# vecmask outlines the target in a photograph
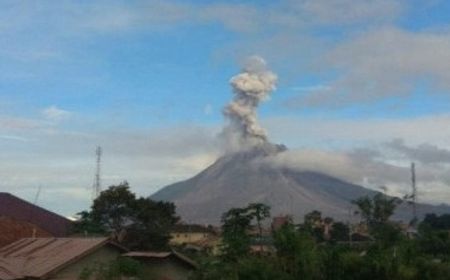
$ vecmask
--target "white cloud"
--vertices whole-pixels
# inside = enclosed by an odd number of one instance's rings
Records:
[[[51,106],[42,110],[42,114],[46,120],[57,122],[67,119],[71,114],[71,112],[61,109],[56,106],[52,105],[54,106]]]
[[[119,183],[124,180],[128,180],[134,190],[140,195],[148,196],[164,185],[190,177],[214,161],[219,152],[215,143],[216,128],[187,125],[154,128],[150,131],[125,129],[117,127],[108,131],[90,131],[79,133],[58,130],[53,133],[47,133],[46,129],[30,130],[19,135],[33,137],[33,141],[26,142],[20,141],[4,141],[0,147],[0,175],[2,179],[0,190],[16,193],[24,197],[32,197],[38,185],[42,186],[48,196],[63,201],[72,201],[72,194],[76,193],[76,201],[69,206],[50,199],[45,202],[48,207],[65,215],[71,215],[89,205],[91,191],[95,170],[95,147],[100,144],[103,148],[102,165],[102,180],[104,189],[110,185]]]
[[[351,24],[365,22],[389,22],[397,18],[402,12],[404,8],[401,1],[389,0],[361,0],[357,1],[351,0],[307,0],[305,1],[289,1],[293,7],[297,7],[305,15],[309,15],[312,21],[322,24],[334,25],[335,24]]]
[[[211,115],[213,112],[213,108],[211,104],[206,104],[203,109],[203,113],[206,115]]]
[[[343,180],[364,186],[368,188],[380,191],[381,186],[386,186],[388,194],[402,197],[411,192],[410,181],[411,175],[408,161],[398,164],[389,163],[389,158],[378,158],[378,156],[384,157],[383,150],[377,156],[369,155],[363,150],[351,150],[339,152],[313,149],[294,149],[277,155],[271,158],[266,158],[264,162],[275,165],[297,169],[301,171],[312,171],[319,172],[339,178]],[[419,190],[419,194],[422,202],[443,203],[448,203],[450,196],[450,183],[447,175],[450,170],[450,166],[446,165],[437,167],[436,165],[431,166],[424,164],[417,164],[417,181]]]
[[[263,126],[267,128],[269,132],[269,136],[275,141],[287,141],[289,146],[293,146],[306,145],[312,147],[328,147],[364,145],[374,145],[387,142],[396,138],[405,139],[406,143],[410,145],[419,145],[425,143],[436,145],[448,149],[450,146],[447,139],[450,139],[450,115],[446,114],[437,115],[391,119],[386,118],[358,119],[345,119],[321,117],[276,117],[262,120]]]
[[[433,94],[441,94],[447,97],[450,90],[450,63],[450,52],[446,51],[450,48],[450,32],[433,33],[429,32],[411,32],[393,27],[388,27],[381,29],[377,29],[350,39],[338,45],[335,49],[328,53],[320,63],[323,69],[336,69],[339,77],[331,83],[332,91],[326,91],[316,92],[296,100],[299,107],[316,106],[344,106],[350,104],[364,103],[381,100],[394,96],[409,96],[417,86],[427,85],[429,98],[433,98]]]

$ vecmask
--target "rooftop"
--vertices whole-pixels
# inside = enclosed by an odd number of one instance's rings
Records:
[[[49,274],[62,268],[76,260],[87,255],[99,248],[109,243],[108,238],[25,238],[4,247],[0,248],[0,280],[8,280],[26,278],[35,278],[39,279],[45,277]]]

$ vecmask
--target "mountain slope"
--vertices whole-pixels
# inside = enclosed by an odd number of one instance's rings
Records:
[[[291,214],[298,220],[311,210],[319,210],[325,215],[341,220],[347,220],[350,212],[350,201],[365,195],[373,196],[376,192],[357,185],[351,184],[327,175],[309,171],[297,171],[292,169],[276,167],[268,164],[262,164],[261,160],[266,157],[285,150],[285,146],[265,145],[247,151],[224,156],[220,158],[213,164],[193,178],[167,186],[151,196],[152,199],[172,201],[176,204],[178,213],[184,221],[189,222],[218,224],[222,213],[233,207],[241,207],[253,202],[260,202],[270,205],[272,215]],[[450,208],[422,205],[419,209],[419,213],[448,211]],[[407,206],[401,206],[396,216],[403,219],[410,219],[410,211]]]

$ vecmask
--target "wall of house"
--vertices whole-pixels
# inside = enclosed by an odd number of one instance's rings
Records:
[[[205,239],[209,237],[209,233],[197,232],[173,232],[175,233],[171,233],[171,238],[170,242],[171,244],[180,245],[195,242],[197,242]]]
[[[73,263],[52,275],[47,279],[52,280],[74,280],[78,279],[82,271],[86,268],[91,268],[101,263],[107,263],[118,258],[120,255],[120,251],[116,248],[109,245],[105,245],[94,252],[88,255]]]

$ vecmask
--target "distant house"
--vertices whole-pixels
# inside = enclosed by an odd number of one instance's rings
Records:
[[[287,224],[292,223],[292,217],[288,215],[283,215],[285,216],[277,216],[272,218],[271,229],[272,231],[276,231],[282,228],[283,225]]]
[[[68,235],[70,231],[72,223],[66,218],[12,195],[8,193],[0,192],[0,217],[2,221],[2,232],[3,232],[12,238],[9,239],[3,238],[1,242],[4,242],[0,246],[13,242],[21,238],[40,237],[47,236],[60,237],[64,237]],[[9,229],[4,229],[5,226],[12,227]],[[11,235],[12,231],[16,233],[16,235]]]
[[[191,224],[176,224],[172,229],[170,233],[171,237],[170,244],[173,245],[181,245],[188,244],[204,240],[216,234],[212,227],[206,227],[201,225]]]
[[[169,244],[172,246],[184,246],[188,250],[199,251],[203,251],[215,255],[219,254],[219,248],[221,243],[221,239],[219,234],[217,230],[211,226],[206,227],[201,225],[191,224],[176,224],[172,229],[170,233],[171,237]]]
[[[132,258],[139,261],[143,265],[144,273],[158,280],[187,280],[192,272],[197,268],[197,264],[189,258],[175,251],[169,252],[129,252],[124,254],[123,256]]]
[[[83,270],[99,263],[106,263],[116,259],[125,251],[125,249],[111,242],[106,238],[25,238],[4,247],[0,248],[0,280],[36,279],[61,280],[78,279]]]

